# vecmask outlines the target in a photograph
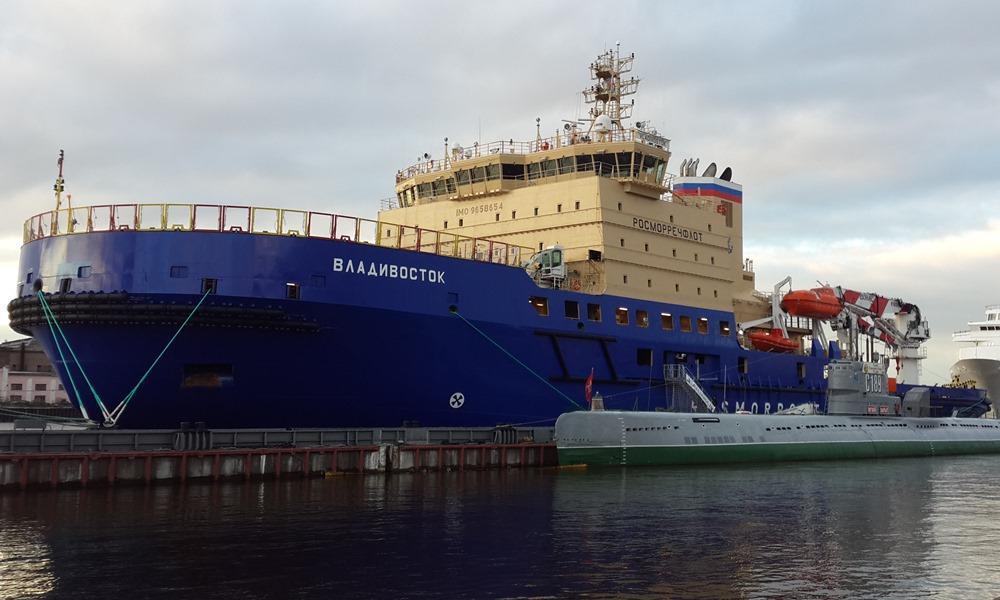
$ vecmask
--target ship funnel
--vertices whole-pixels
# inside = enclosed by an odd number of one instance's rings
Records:
[[[719,178],[726,181],[732,181],[732,171],[731,167],[726,167],[723,171]]]
[[[683,177],[683,176],[687,176],[687,172],[688,166],[690,159],[684,159],[681,163],[680,167],[680,171],[679,175]]]
[[[705,170],[702,175],[704,177],[715,177],[717,171],[717,167],[716,163],[712,162]]]

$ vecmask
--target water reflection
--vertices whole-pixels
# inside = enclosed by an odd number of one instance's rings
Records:
[[[775,597],[861,598],[958,596],[990,598],[1000,593],[1000,577],[993,554],[1000,537],[994,516],[1000,508],[1000,471],[989,457],[945,460],[906,460],[743,467],[569,471],[477,472],[304,480],[0,494],[0,597],[106,597],[127,592],[148,597],[276,598],[383,597],[512,598],[568,597],[615,598],[724,598]]]

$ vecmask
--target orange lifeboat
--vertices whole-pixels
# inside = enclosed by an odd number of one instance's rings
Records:
[[[809,290],[798,290],[792,291],[785,295],[781,302],[781,309],[791,315],[819,319],[830,319],[839,314],[843,309],[843,303],[831,287],[822,287]]]
[[[780,329],[774,328],[770,330],[755,329],[748,332],[747,336],[754,348],[760,351],[786,353],[793,352],[799,348],[799,343],[786,337],[785,338]]]

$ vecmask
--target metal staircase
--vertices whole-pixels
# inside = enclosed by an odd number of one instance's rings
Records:
[[[693,412],[716,412],[716,406],[698,382],[688,371],[684,364],[665,364],[664,369],[664,380],[669,394],[668,401],[672,400],[674,408],[678,408],[677,399],[687,400],[684,406],[686,409],[689,402]]]

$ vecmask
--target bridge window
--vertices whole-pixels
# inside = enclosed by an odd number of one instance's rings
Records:
[[[673,319],[672,315],[669,313],[661,313],[661,328],[668,331],[674,329]]]
[[[591,155],[576,155],[576,168],[577,172],[593,171],[593,161]]]
[[[286,298],[296,300],[300,299],[300,285],[297,283],[289,282],[285,284]]]
[[[645,310],[636,310],[636,322],[639,327],[644,328],[648,328],[649,324],[648,312]]]
[[[683,332],[692,332],[691,322],[691,318],[689,316],[685,316],[681,315],[680,318],[680,330]]]
[[[613,175],[617,168],[614,154],[606,154],[598,154],[594,155],[594,162],[595,170],[598,175],[609,177]]]
[[[652,350],[647,348],[637,348],[637,364],[640,366],[648,366],[652,365]]]
[[[621,325],[628,325],[629,321],[628,313],[628,309],[624,307],[619,307],[615,313],[615,318],[616,324]]]
[[[542,167],[540,163],[530,163],[527,165],[528,171],[528,180],[533,180],[538,179],[542,177]]]
[[[534,307],[539,316],[549,316],[548,303],[547,298],[543,297],[535,296],[531,296],[529,299],[529,303]]]
[[[459,170],[456,174],[457,181],[459,185],[465,185],[470,184],[471,180],[471,174],[469,170]]]
[[[709,327],[709,322],[707,318],[702,317],[698,319],[697,325],[698,333],[700,334],[707,335]]]
[[[170,278],[186,278],[188,275],[188,266],[183,266],[176,265],[170,267]]]
[[[418,194],[421,199],[433,197],[432,189],[432,185],[429,183],[420,183],[417,187]]]
[[[558,174],[558,170],[557,161],[550,159],[542,161],[542,176],[545,177],[553,176]]]
[[[486,179],[486,172],[484,167],[480,166],[472,169],[472,183],[483,183]]]
[[[579,306],[578,302],[574,301],[567,300],[565,303],[565,317],[571,319],[579,319]]]
[[[524,180],[524,165],[520,164],[510,164],[504,163],[502,166],[502,177],[506,180]]]
[[[559,164],[559,174],[565,174],[572,173],[574,170],[574,158],[571,156],[569,157],[560,158],[558,162]]]
[[[721,336],[730,336],[730,327],[728,321],[719,321],[719,332]]]
[[[497,180],[501,178],[500,168],[500,164],[490,164],[486,166],[486,176],[487,180]]]
[[[602,321],[601,312],[601,308],[600,304],[594,304],[588,303],[588,311],[587,309],[588,316],[588,320],[598,322]]]
[[[629,152],[622,152],[616,154],[617,162],[617,171],[616,176],[621,177],[626,177],[630,174],[632,166],[632,161],[633,153]]]

